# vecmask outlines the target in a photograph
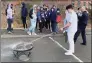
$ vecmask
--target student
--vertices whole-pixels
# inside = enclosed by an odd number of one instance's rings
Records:
[[[47,7],[45,3],[43,6],[43,8],[44,18],[43,24],[44,26],[42,27],[47,29],[47,19],[46,21],[47,17]]]
[[[44,4],[43,7],[45,18],[44,26],[46,29],[47,31],[48,27],[48,14],[47,9],[47,5]]]
[[[38,25],[41,19],[40,7],[39,5],[37,8],[37,19],[36,28],[37,30],[37,25]]]
[[[41,16],[41,19],[39,23],[39,27],[41,29],[39,29],[40,31],[41,33],[45,25],[45,20],[46,22],[45,18],[45,14],[42,6],[40,12]]]
[[[57,20],[56,29],[57,34],[59,30],[58,29],[58,25],[61,21],[62,18],[60,13],[60,9],[58,7],[57,10],[57,15],[56,22]]]
[[[85,29],[87,25],[88,21],[88,13],[85,7],[83,7],[78,10],[82,10],[81,11],[80,15],[78,12],[78,21],[79,19],[78,24],[78,29],[75,35],[74,39],[75,43],[77,39],[80,33],[81,33],[83,41],[84,42],[80,44],[82,45],[86,45],[86,38]]]
[[[50,11],[48,6],[46,7],[47,9],[47,11],[45,11],[45,18],[46,20],[45,25],[46,29],[50,29]]]
[[[47,29],[51,30],[50,29],[50,25],[51,27],[50,22],[50,10],[48,5],[47,8]]]
[[[56,21],[57,14],[56,9],[52,7],[51,9],[50,16],[51,23],[52,31],[53,34],[56,34],[56,28],[57,24]]]
[[[13,12],[11,11],[13,11],[11,7],[11,4],[9,4],[7,5],[6,14],[7,18],[8,28],[7,29],[8,33],[12,33],[13,30],[12,26],[13,18]]]
[[[37,5],[33,5],[33,7],[30,11],[29,15],[31,24],[27,33],[30,35],[37,35],[35,32],[36,25],[37,19]]]
[[[46,10],[45,12],[45,19],[46,21],[44,23],[46,29],[48,29],[47,23],[48,19],[48,15]]]
[[[67,29],[67,33],[69,45],[69,50],[64,54],[67,55],[72,55],[73,52],[74,54],[74,39],[73,41],[74,37],[74,36],[77,30],[77,21],[78,21],[76,12],[73,10],[73,6],[72,5],[68,5],[66,8],[66,9],[70,15],[69,14],[67,20],[66,18],[67,22],[63,28],[60,29],[63,30]]]
[[[21,11],[21,17],[24,29],[24,31],[27,27],[26,18],[28,14],[27,7],[26,9],[26,5],[23,1]]]
[[[12,30],[13,28],[13,23],[15,11],[13,5],[14,4],[11,4],[12,12],[13,19],[12,20]]]

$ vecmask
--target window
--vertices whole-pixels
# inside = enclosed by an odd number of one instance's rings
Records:
[[[81,2],[78,0],[77,4],[79,8],[81,6]]]
[[[73,7],[75,4],[73,1],[72,3]]]
[[[88,8],[91,9],[91,5],[92,5],[89,1],[88,3]]]
[[[86,6],[86,2],[84,2],[84,6]]]

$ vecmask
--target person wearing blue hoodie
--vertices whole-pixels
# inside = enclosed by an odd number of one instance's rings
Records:
[[[40,6],[37,6],[37,18],[36,29],[38,28],[37,25],[39,24],[40,18],[41,17],[40,14]]]
[[[21,11],[21,17],[24,29],[28,28],[27,27],[26,18],[28,14],[27,7],[26,9],[26,5],[23,1]]]
[[[51,10],[50,15],[51,25],[52,29],[52,33],[55,34],[56,32],[56,28],[57,22],[56,21],[57,13],[56,9],[52,7]]]
[[[38,7],[37,16],[37,21],[39,24],[39,31],[42,32],[42,25],[41,16],[41,12],[40,7]]]

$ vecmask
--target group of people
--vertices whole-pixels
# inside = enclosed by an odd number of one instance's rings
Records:
[[[24,29],[27,28],[26,20],[27,14],[28,16],[29,15],[30,19],[31,24],[29,28],[27,33],[30,35],[37,35],[35,32],[36,27],[37,29],[37,25],[39,22],[39,30],[41,34],[43,32],[43,28],[45,28],[51,30],[52,33],[53,31],[53,35],[54,34],[58,32],[57,23],[56,18],[57,20],[57,15],[60,15],[60,10],[58,7],[57,9],[55,5],[53,5],[50,9],[49,6],[45,5],[45,4],[42,6],[32,5],[34,6],[30,9],[29,14],[28,13],[27,10],[26,5],[25,7],[25,3],[22,3],[22,8],[21,13],[23,25]]]
[[[60,13],[60,9],[58,7],[57,9],[55,5],[54,5],[50,8],[49,6],[44,4],[45,5],[41,6],[33,5],[34,6],[30,9],[29,13],[25,3],[23,2],[22,1],[21,14],[21,18],[24,30],[28,29],[28,32],[26,32],[30,35],[37,35],[35,32],[35,30],[38,26],[39,28],[39,32],[42,33],[43,32],[43,28],[45,28],[49,30],[52,30],[50,31],[54,33],[53,34],[57,33],[58,32],[58,28],[57,24],[60,22],[60,16],[61,17]],[[13,13],[14,9],[13,8],[13,4],[8,4],[6,10],[6,14],[7,18],[8,22],[7,20],[8,25],[7,29],[8,33],[12,33],[13,29],[12,25],[14,16],[14,11]],[[30,23],[31,23],[29,28],[27,25],[26,19],[28,15],[30,19]],[[57,19],[57,16],[59,16],[59,18]],[[39,26],[36,25],[39,24]],[[58,22],[57,20],[58,20],[59,20]]]
[[[34,6],[30,9],[29,13],[24,2],[22,4],[21,13],[21,17],[23,24],[24,29],[28,28],[27,33],[30,35],[37,35],[35,32],[36,26],[37,28],[37,22],[39,25],[39,30],[42,34],[43,30],[43,28],[49,29],[50,30],[51,28],[51,32],[55,33],[54,34],[58,32],[58,30],[64,31],[68,33],[67,34],[69,45],[69,50],[64,54],[67,55],[72,55],[72,52],[73,54],[75,50],[74,49],[74,44],[76,41],[80,33],[81,33],[83,41],[84,42],[80,44],[85,45],[86,45],[86,40],[85,29],[87,25],[88,19],[88,12],[86,8],[84,7],[82,7],[78,8],[78,12],[74,12],[76,11],[74,10],[72,5],[68,5],[66,8],[66,12],[65,10],[66,15],[64,21],[64,27],[59,29],[58,28],[58,24],[62,19],[60,18],[62,18],[60,13],[60,9],[58,7],[57,9],[55,5],[53,5],[50,9],[49,6],[45,5],[44,5],[41,7],[36,5],[32,5]],[[12,5],[8,5],[6,13],[7,16],[7,20],[8,26],[7,30],[10,32],[13,30],[11,26],[11,24],[13,20],[13,14]],[[31,23],[29,28],[27,27],[26,18],[28,14],[30,18],[30,23]]]

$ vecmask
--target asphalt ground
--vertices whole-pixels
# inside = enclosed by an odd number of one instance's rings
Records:
[[[75,45],[75,53],[72,55],[67,56],[64,54],[69,47],[67,42],[65,42],[65,37],[61,32],[55,35],[52,35],[50,31],[48,30],[46,31],[45,29],[43,33],[35,32],[39,35],[35,36],[30,36],[26,33],[27,32],[19,29],[17,31],[17,29],[11,34],[7,34],[6,30],[1,30],[1,62],[25,62],[23,61],[28,62],[91,62],[91,32],[90,30],[86,30],[87,44],[86,46],[81,45],[79,44],[83,41],[82,40],[81,36],[79,36],[77,41]],[[21,59],[18,59],[14,57],[12,49],[13,46],[19,43],[20,42],[24,42],[29,43],[33,42],[33,45],[34,47],[30,56],[31,57],[23,57],[21,61]],[[24,59],[29,59],[27,60],[23,60]]]

